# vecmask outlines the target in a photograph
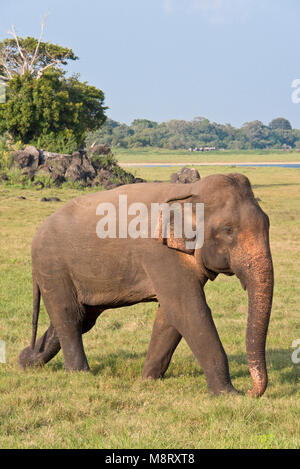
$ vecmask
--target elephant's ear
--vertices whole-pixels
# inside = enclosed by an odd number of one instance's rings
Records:
[[[161,204],[158,214],[157,226],[155,232],[155,236],[159,242],[171,248],[190,254],[194,254],[194,249],[193,245],[195,240],[195,234],[190,237],[185,235],[188,222],[193,231],[195,230],[194,215],[193,196],[190,195],[185,197],[169,199],[165,203]]]

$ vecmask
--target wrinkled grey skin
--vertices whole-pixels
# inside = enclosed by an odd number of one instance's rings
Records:
[[[20,353],[19,362],[22,367],[45,364],[62,348],[66,370],[89,370],[81,335],[91,329],[102,311],[143,302],[156,301],[159,305],[143,372],[143,378],[161,378],[167,369],[173,353],[183,336],[204,371],[210,391],[215,394],[235,391],[231,383],[227,358],[217,332],[204,292],[204,286],[208,279],[213,280],[218,274],[237,275],[242,285],[248,292],[248,321],[246,337],[247,358],[253,382],[252,396],[262,396],[267,386],[267,373],[265,359],[265,345],[273,294],[273,269],[269,243],[269,220],[255,199],[248,179],[240,174],[209,176],[195,183],[182,186],[166,183],[154,183],[123,186],[110,191],[95,193],[75,199],[46,219],[37,232],[32,245],[32,259],[34,306],[32,344]],[[96,225],[100,218],[96,214],[96,208],[100,202],[110,202],[117,206],[120,193],[128,195],[128,206],[134,202],[144,202],[149,208],[153,202],[205,203],[205,240],[202,249],[186,250],[185,240],[175,238],[171,223],[169,238],[164,238],[158,226],[159,239],[99,239],[96,234]],[[50,318],[50,327],[36,343],[36,332],[40,298],[41,294]]]

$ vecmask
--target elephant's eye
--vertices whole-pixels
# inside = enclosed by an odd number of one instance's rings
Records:
[[[222,231],[226,234],[228,235],[232,235],[233,233],[233,228],[230,226],[225,226]]]

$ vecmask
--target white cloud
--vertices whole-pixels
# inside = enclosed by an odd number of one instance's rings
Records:
[[[163,0],[163,8],[165,11],[165,12],[169,14],[173,12],[174,10],[174,4],[173,0]]]
[[[222,24],[243,23],[249,19],[255,11],[263,5],[264,1],[262,0],[184,0],[163,0],[163,7],[166,13],[170,14],[176,11],[183,11],[194,14],[197,13],[207,21],[214,24]]]

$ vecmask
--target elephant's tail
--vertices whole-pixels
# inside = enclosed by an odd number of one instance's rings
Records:
[[[41,295],[39,287],[35,279],[33,279],[33,309],[32,328],[31,349],[33,350],[35,346],[36,339],[37,333],[38,322],[40,307],[40,297]]]

